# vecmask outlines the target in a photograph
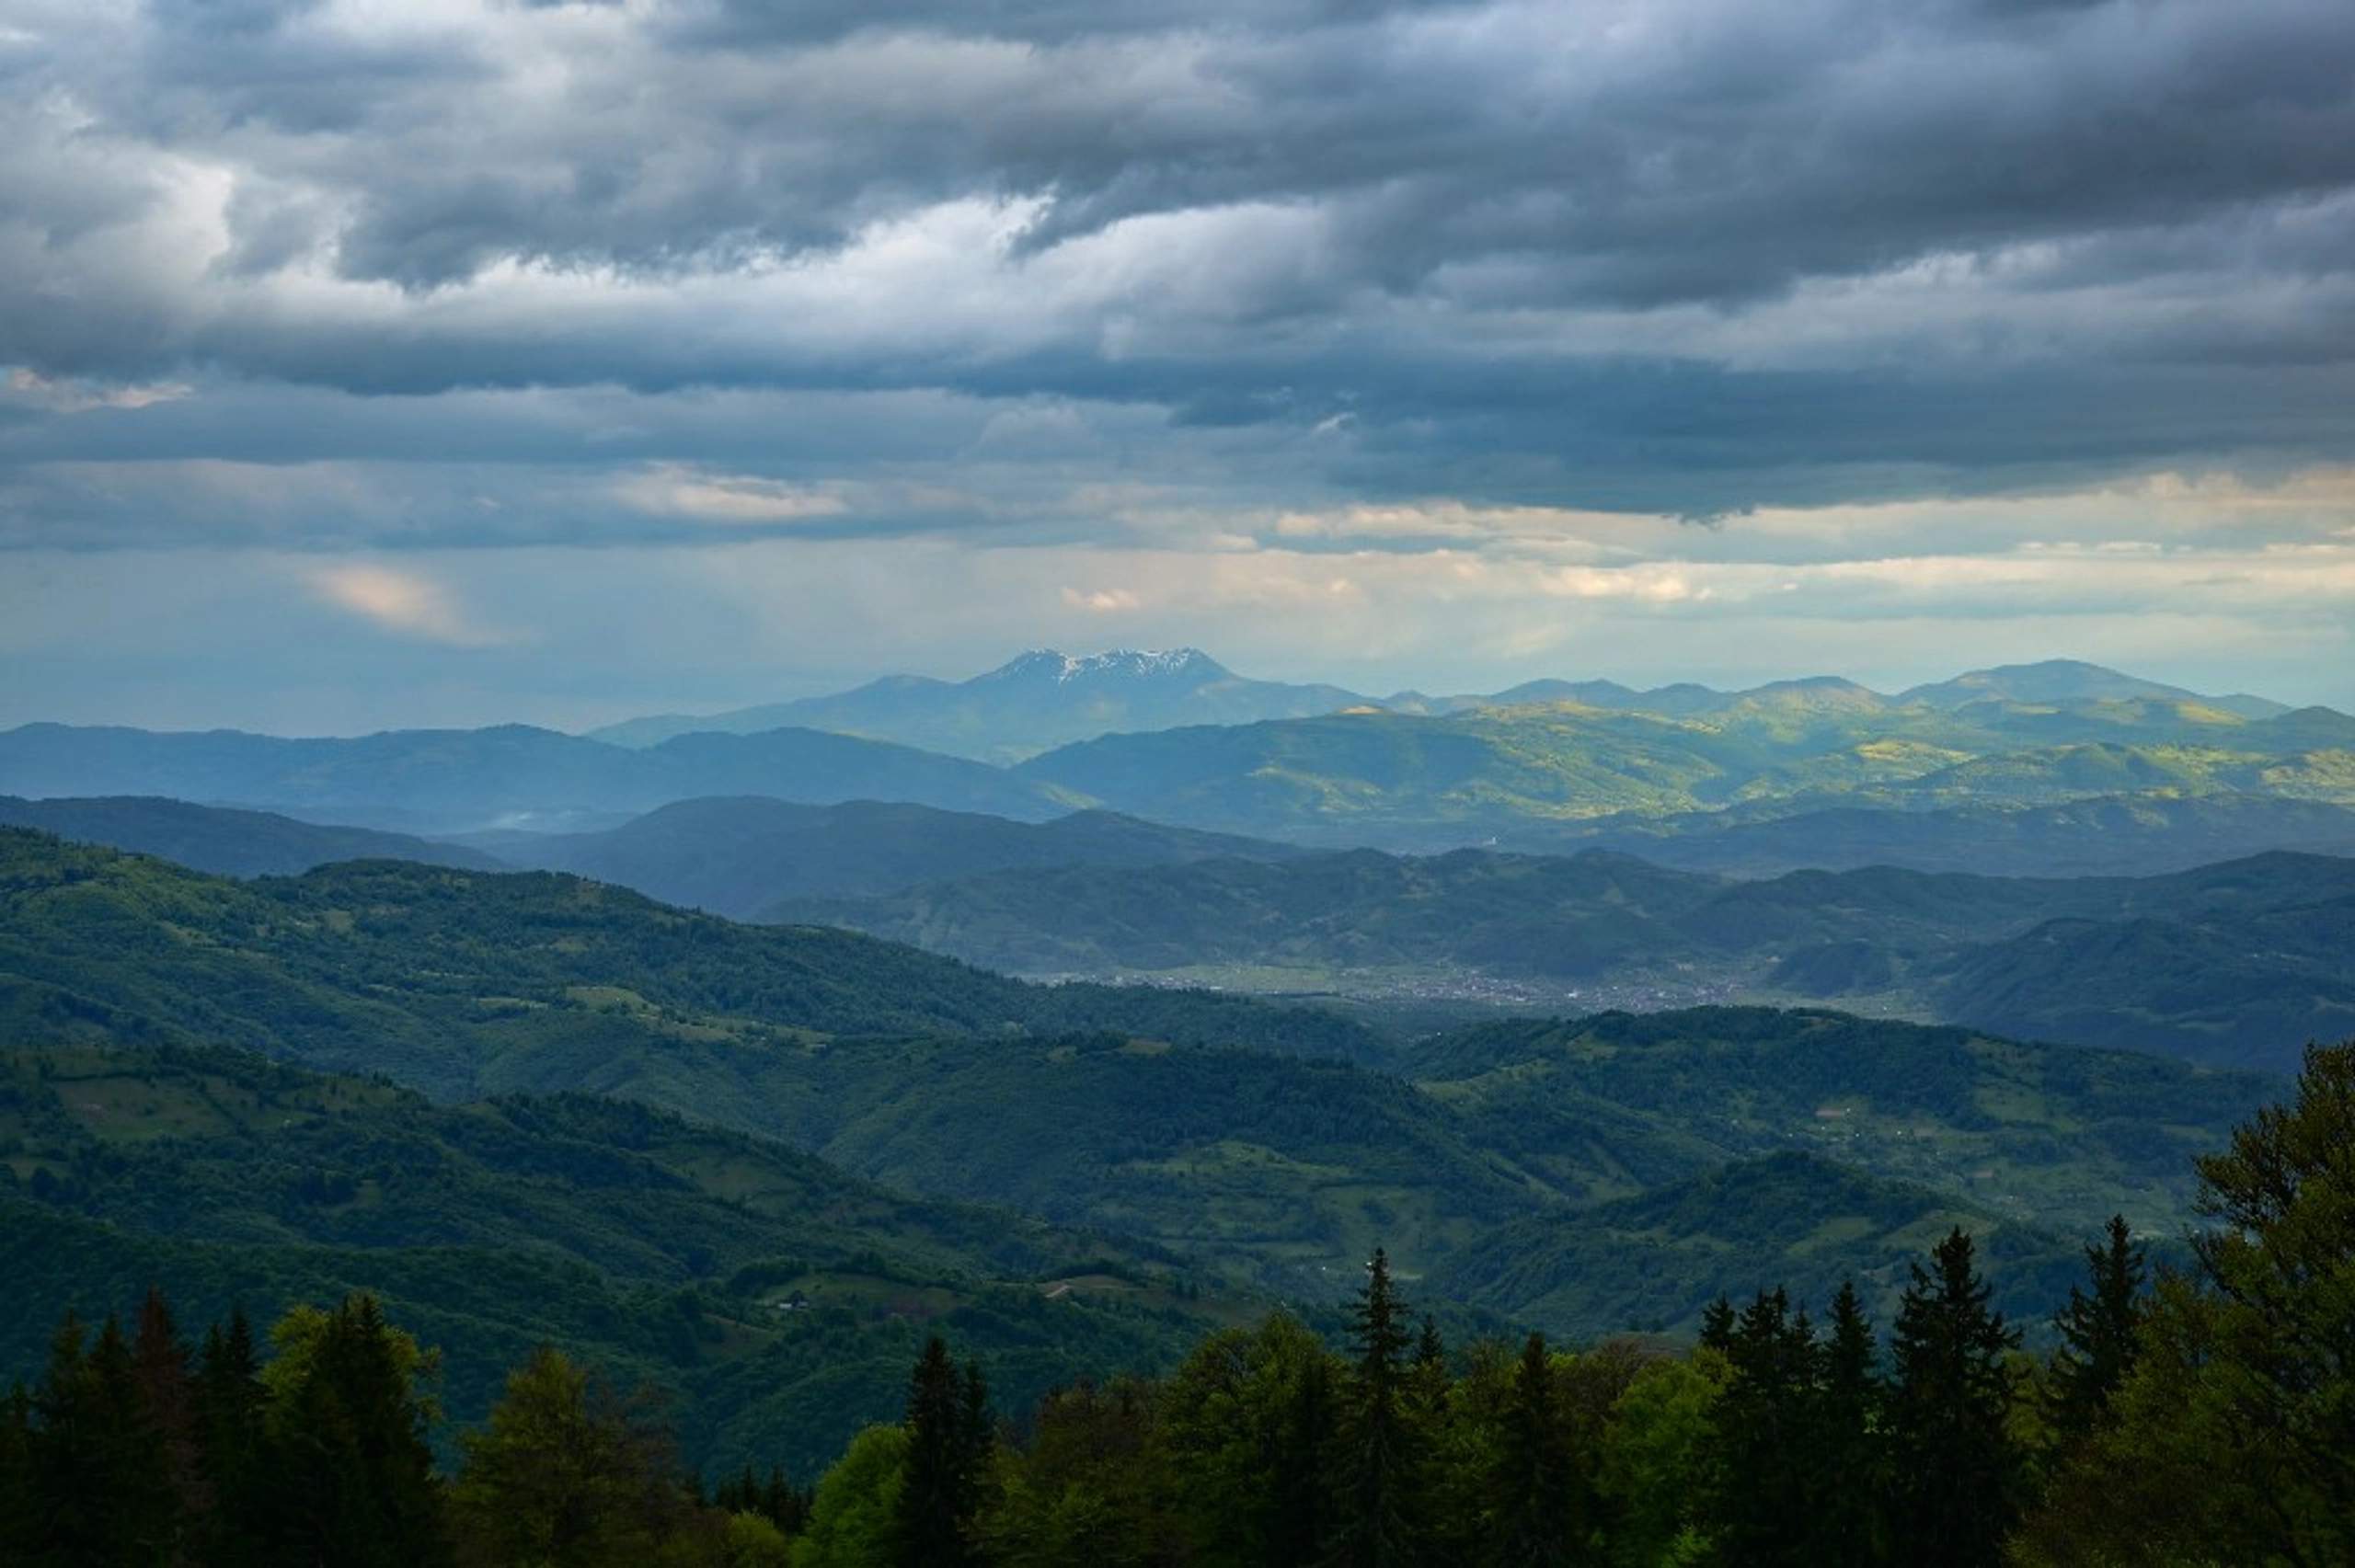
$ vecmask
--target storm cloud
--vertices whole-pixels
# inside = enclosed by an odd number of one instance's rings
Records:
[[[1626,561],[1673,578],[1730,540],[1763,569],[1786,564],[1762,513],[1896,509],[1922,558],[2009,552],[2039,516],[2077,519],[2078,540],[2186,551],[2264,546],[2345,552],[2355,522],[2327,505],[2258,506],[2267,486],[2336,496],[2355,441],[2355,10],[2333,0],[1826,0],[1503,4],[1217,0],[1164,5],[449,0],[0,0],[0,548],[18,553],[697,550],[904,544],[1097,556],[1107,581],[1055,581],[1045,604],[1150,612],[1127,567],[1231,580],[1237,558],[1396,554],[1424,570],[1596,568],[1584,522],[1546,536],[1481,518],[1637,518]],[[2170,508],[2086,522],[2081,497],[2224,493],[2204,521]],[[360,561],[344,605],[450,604]],[[375,629],[461,624],[452,609],[371,617]],[[1130,627],[1195,641],[1177,612]],[[1491,648],[1492,667],[1576,644]],[[1335,519],[1454,519],[1356,532]],[[2301,624],[2338,647],[2345,619]]]

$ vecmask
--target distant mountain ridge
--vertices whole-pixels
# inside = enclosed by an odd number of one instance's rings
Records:
[[[459,845],[369,829],[312,824],[277,814],[200,806],[171,798],[127,796],[33,800],[0,795],[0,825],[35,828],[69,839],[161,857],[199,871],[239,876],[295,874],[333,861],[391,858],[483,870],[502,868],[496,857]]]
[[[1833,676],[1779,681],[1729,694],[1686,684],[1637,692],[1608,682],[1534,683],[1491,698],[1361,698],[1342,689],[1247,681],[1194,649],[1079,657],[1040,650],[962,684],[898,677],[799,710],[803,717],[923,733],[948,750],[801,725],[741,734],[701,728],[637,748],[520,725],[313,739],[29,725],[0,734],[0,793],[29,798],[149,795],[496,846],[482,834],[599,830],[687,799],[758,796],[819,807],[874,800],[1037,823],[1090,807],[1178,829],[1326,847],[1361,845],[1419,853],[1494,841],[1545,850],[1713,837],[1733,865],[1805,850],[1806,839],[1766,825],[1829,810],[1879,815],[1872,836],[1897,846],[1924,840],[1894,815],[2037,810],[2087,803],[2272,802],[2283,811],[2203,810],[2218,830],[2210,853],[2338,846],[2330,808],[2355,808],[2355,718],[2329,710],[2195,694],[2089,665],[2058,661],[1981,670],[1892,699]],[[2029,858],[2098,829],[2088,818],[1973,822]],[[1002,767],[973,752],[1008,755],[1074,731],[1092,735]]]
[[[2286,705],[2246,694],[2207,697],[2185,689],[2150,681],[2082,660],[2056,659],[1970,672],[1946,681],[1918,685],[1898,694],[1898,703],[1923,703],[1947,709],[1979,702],[2030,703],[2160,701],[2201,703],[2246,718],[2274,717],[2289,710]]]
[[[1739,814],[1751,820],[1840,806],[1924,811],[1970,805],[2048,806],[2098,796],[2243,795],[2355,807],[2355,718],[2315,709],[2248,719],[2200,702],[2143,698],[2060,704],[1991,699],[1950,708],[1890,704],[1848,686],[1809,686],[1728,698],[1706,713],[1600,708],[1574,704],[1471,708],[1441,715],[1364,710],[1234,727],[1109,736],[1059,749],[1018,766],[1016,773],[1117,811],[1199,829],[1330,845],[1352,843],[1422,852],[1549,828],[1584,832],[1693,814]]]
[[[943,876],[1080,865],[1120,871],[1214,858],[1278,860],[1305,853],[1290,846],[1171,828],[1101,811],[1083,811],[1039,824],[913,805],[867,801],[812,806],[752,796],[681,801],[602,832],[565,835],[517,833],[484,841],[514,865],[577,874],[620,884],[669,902],[742,920],[784,898],[860,896],[893,892]]]
[[[1241,677],[1197,648],[1169,650],[1122,649],[1080,656],[1037,648],[963,682],[905,674],[885,677],[847,692],[697,716],[672,714],[627,720],[590,732],[591,738],[640,748],[697,731],[745,734],[787,726],[835,730],[1006,765],[1101,735],[1309,717],[1359,708],[1443,717],[1477,709],[1568,704],[1600,709],[1694,717],[1747,707],[1830,704],[1861,709],[1921,705],[1952,711],[1975,703],[2200,702],[2246,719],[2286,713],[2285,705],[2249,696],[2211,698],[2076,660],[1995,667],[1889,696],[1832,675],[1786,680],[1730,692],[1688,682],[1640,691],[1609,680],[1534,680],[1495,693],[1432,697],[1411,692],[1381,696],[1322,683],[1297,684]]]
[[[695,731],[752,733],[787,725],[861,735],[977,760],[1007,764],[1070,742],[1109,733],[1305,716],[1361,704],[1367,699],[1338,687],[1256,681],[1239,677],[1197,648],[1117,650],[1085,657],[1038,648],[962,683],[913,676],[891,676],[843,693],[763,705],[702,717],[663,715],[624,722],[592,732],[592,738],[626,746],[647,746]]]
[[[135,729],[35,724],[0,733],[0,793],[39,798],[161,795],[192,802],[272,811],[302,818],[442,837],[505,827],[551,830],[618,821],[685,798],[756,795],[821,805],[859,799],[897,800],[1028,820],[1054,818],[1086,803],[982,763],[886,742],[810,729],[787,728],[744,736],[696,733],[636,750],[520,724],[468,730],[396,730],[360,738],[285,738],[230,731],[161,733]]]

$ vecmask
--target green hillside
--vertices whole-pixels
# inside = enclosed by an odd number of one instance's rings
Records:
[[[338,1071],[381,1072],[444,1098],[573,1082],[570,1074],[627,1073],[645,1085],[760,1064],[775,1046],[832,1036],[1122,1030],[1189,1043],[1232,1044],[1325,1055],[1378,1055],[1378,1038],[1334,1014],[1204,995],[1133,988],[1029,986],[847,932],[751,927],[681,911],[609,886],[546,874],[495,876],[392,862],[345,863],[292,878],[239,883],[15,830],[0,830],[0,1024],[12,1037],[230,1043]],[[675,1104],[688,1114],[713,1116],[736,1097],[728,1090],[716,1105]]]
[[[238,876],[295,874],[332,861],[369,858],[395,858],[486,870],[502,869],[500,862],[478,851],[408,835],[306,822],[273,813],[202,806],[170,798],[123,796],[30,800],[0,795],[0,824],[37,829],[72,840],[162,857],[192,869]]]
[[[2026,1045],[1959,1027],[1936,1028],[1812,1010],[1706,1008],[1661,1013],[1605,1013],[1574,1020],[1511,1022],[1474,1028],[1433,1041],[1417,1053],[1415,1073],[1428,1093],[1447,1097],[1476,1123],[1481,1143],[1530,1159],[1548,1136],[1544,1117],[1561,1104],[1602,1102],[1675,1128],[1734,1159],[1795,1150],[1930,1187],[2063,1236],[2082,1234],[2086,1212],[2122,1212],[2141,1230],[2171,1234],[2184,1220],[2193,1189],[2191,1157],[2217,1147],[2232,1126],[2280,1093],[2281,1080],[2268,1073],[2217,1071],[2135,1053]]]
[[[1801,1301],[1827,1302],[1844,1281],[1854,1281],[1873,1314],[1886,1318],[1907,1280],[1907,1266],[1956,1225],[1971,1231],[2003,1310],[2018,1322],[2039,1325],[2083,1274],[2078,1241],[2044,1231],[1919,1184],[1877,1178],[1807,1152],[1789,1151],[1716,1168],[1683,1181],[1560,1218],[1528,1219],[1495,1231],[1428,1278],[1426,1288],[1578,1337],[1633,1327],[1685,1334],[1695,1333],[1704,1308],[1721,1296],[1739,1300],[1773,1280]]]
[[[1847,870],[1877,865],[1992,876],[2154,876],[2274,850],[2355,855],[2355,808],[2323,802],[2231,792],[2194,795],[2147,793],[2085,797],[2041,806],[1982,801],[1931,807],[1776,802],[1653,819],[1622,817],[1593,824],[1524,825],[1498,836],[1504,849],[1562,854],[1599,846],[1692,871],[1753,877],[1777,876],[1798,869]]]
[[[2355,1036],[2355,979],[2347,963],[2355,947],[2355,895],[2246,915],[2119,921],[2055,920],[2011,940],[1988,944],[1958,956],[1940,979],[1951,1014],[2007,1034],[2152,1049],[2222,1065],[2286,1066],[2287,1042],[2326,1042]]]
[[[2355,893],[2355,859],[2276,853],[2151,878],[2017,878],[1872,867],[1740,881],[1682,872],[1598,851],[1561,858],[1467,851],[1421,858],[1355,850],[1261,864],[1223,860],[1118,871],[1087,867],[1000,872],[870,898],[805,899],[772,907],[771,917],[846,925],[1013,973],[1175,975],[1266,991],[1329,990],[1357,997],[1453,995],[1470,1004],[1499,992],[1523,1007],[1644,1000],[1841,1001],[1924,1021],[1958,1021],[2005,1033],[2289,1071],[2304,1039],[2338,1037],[2355,1027],[2355,992],[2342,971]]]
[[[1524,857],[1465,851],[1422,859],[1355,850],[1270,863],[1226,859],[1120,870],[1086,866],[994,873],[867,899],[798,900],[770,907],[763,918],[842,924],[1014,972],[1099,973],[1222,966],[1294,970],[1312,979],[1340,970],[1453,966],[1524,976],[1589,978],[1626,963],[1673,962],[1691,945],[1672,922],[1724,889],[1723,882],[1616,856]]]
[[[2116,1210],[2161,1235],[2188,1219],[2188,1154],[2212,1147],[2280,1082],[2134,1057],[1818,1013],[1733,1009],[1502,1024],[1408,1044],[1322,1015],[1155,988],[1028,987],[862,936],[729,925],[569,877],[363,863],[247,884],[21,833],[0,839],[0,1042],[25,1047],[9,1169],[54,1221],[116,1228],[61,1239],[53,1299],[73,1299],[76,1256],[119,1285],[155,1236],[195,1250],[170,1263],[227,1289],[266,1252],[301,1279],[362,1281],[358,1257],[425,1271],[380,1288],[457,1311],[429,1280],[468,1268],[549,1307],[484,1301],[484,1368],[503,1364],[542,1310],[570,1342],[604,1321],[624,1352],[673,1357],[699,1378],[751,1378],[745,1357],[685,1356],[670,1323],[686,1321],[695,1342],[772,1355],[772,1286],[817,1295],[811,1265],[851,1271],[863,1237],[886,1259],[853,1294],[902,1321],[963,1311],[1031,1349],[1041,1379],[1060,1351],[1037,1284],[1075,1263],[1063,1231],[1102,1236],[1119,1285],[1156,1270],[1235,1278],[1320,1308],[1345,1299],[1369,1250],[1386,1245],[1407,1277],[1442,1279],[1517,1227],[1635,1234],[1618,1208],[1739,1162],[1792,1151],[1933,1189],[1939,1209],[2079,1239]],[[1685,1284],[1640,1310],[1623,1291],[1642,1263],[1573,1288],[1474,1296],[1560,1334],[1614,1320],[1681,1322]],[[1818,1262],[1828,1271],[1878,1269],[1903,1225],[1860,1229],[1827,1210]],[[214,1042],[377,1078],[318,1088],[228,1071]],[[1644,1229],[1668,1262],[1723,1236],[1704,1208],[1672,1203]],[[2221,874],[2178,896],[2222,905],[2257,898],[2261,877]],[[1146,1356],[1159,1341],[1088,1326],[1076,1341]],[[128,1046],[165,1053],[124,1075],[94,1052]],[[634,1303],[695,1292],[639,1329]],[[145,1082],[168,1067],[184,1081],[168,1094]],[[980,1221],[976,1204],[1035,1218]],[[915,1196],[876,1194],[825,1167]]]
[[[1206,1326],[1248,1312],[1162,1254],[1007,1213],[902,1197],[784,1148],[623,1103],[572,1096],[442,1107],[381,1082],[316,1075],[231,1050],[0,1050],[0,1264],[10,1278],[12,1309],[0,1325],[0,1365],[36,1365],[50,1327],[66,1309],[133,1302],[149,1283],[165,1283],[186,1315],[212,1318],[238,1303],[264,1322],[290,1304],[368,1288],[445,1354],[450,1413],[466,1422],[488,1406],[507,1368],[543,1340],[671,1389],[690,1413],[691,1458],[721,1469],[757,1456],[814,1468],[864,1422],[895,1414],[907,1364],[925,1324],[948,1322],[1034,1392],[1077,1372],[1165,1365]]]
[[[2172,798],[2237,795],[2355,806],[2355,724],[2292,715],[2253,716],[2191,699],[1985,700],[1953,705],[1890,699],[1832,681],[1652,712],[1557,703],[1429,715],[1368,711],[1229,727],[1109,736],[1045,753],[1017,769],[1020,775],[1122,811],[1206,829],[1306,841],[1438,847],[1478,835],[1743,808],[1748,819],[1838,807],[1920,811],[1997,802],[2015,807],[2125,795]]]
[[[914,805],[860,802],[815,807],[758,796],[678,801],[609,830],[577,834],[508,833],[478,841],[520,866],[569,872],[626,886],[661,900],[741,919],[783,898],[887,893],[924,882],[1017,867],[1132,867],[1223,856],[1278,860],[1300,853],[1287,846],[1175,829],[1100,811],[1077,812],[1040,824]]]

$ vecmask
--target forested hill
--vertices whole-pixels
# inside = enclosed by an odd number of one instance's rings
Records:
[[[1813,1011],[1731,1008],[1510,1022],[1422,1041],[1386,1040],[1336,1016],[1147,988],[1034,987],[838,931],[734,926],[579,878],[362,861],[247,883],[13,830],[0,837],[0,1261],[13,1285],[12,1356],[67,1309],[120,1306],[159,1281],[193,1314],[300,1304],[372,1290],[443,1350],[452,1405],[477,1412],[536,1341],[673,1391],[695,1463],[787,1462],[806,1477],[834,1450],[859,1465],[927,1333],[952,1333],[1024,1410],[1045,1387],[1129,1371],[1251,1379],[1252,1337],[1202,1329],[1265,1321],[1258,1345],[1302,1335],[1289,1366],[1336,1389],[1304,1329],[1264,1310],[1278,1296],[1329,1326],[1378,1247],[1453,1333],[1510,1322],[1583,1343],[1631,1327],[1714,1337],[1672,1387],[1698,1422],[1741,1344],[1712,1300],[1784,1282],[1901,1320],[1923,1300],[1922,1254],[1985,1260],[1959,1298],[2011,1314],[2040,1349],[2101,1220],[2165,1238],[2189,1216],[2191,1162],[2283,1086],[2258,1075]],[[0,1470],[56,1442],[83,1340],[68,1320],[40,1387],[0,1432]],[[1434,1424],[1457,1381],[1433,1333],[1419,1373]],[[371,1073],[316,1078],[253,1052]],[[1148,1422],[1155,1385],[1131,1379],[1125,1408]],[[121,1360],[121,1333],[87,1353],[93,1368]],[[1282,1402],[1296,1427],[1332,1412]]]
[[[866,1422],[890,1417],[921,1321],[949,1318],[1005,1381],[1033,1393],[1070,1378],[1166,1362],[1223,1313],[1265,1310],[1250,1297],[1205,1297],[1201,1279],[1165,1254],[1004,1211],[892,1193],[785,1147],[620,1102],[573,1095],[442,1107],[381,1081],[317,1075],[228,1049],[117,1050],[55,1047],[0,1050],[0,1253],[11,1309],[0,1316],[0,1368],[37,1367],[57,1319],[166,1284],[184,1313],[217,1318],[238,1307],[265,1321],[295,1305],[367,1289],[443,1354],[442,1398],[452,1418],[471,1425],[491,1402],[506,1369],[543,1342],[676,1394],[689,1457],[715,1473],[755,1458],[809,1474]]]
[[[296,877],[237,882],[19,830],[0,830],[0,1024],[12,1036],[233,1044],[338,1070],[379,1071],[447,1098],[551,1083],[582,1088],[599,1066],[842,1036],[904,1034],[997,1036],[1106,1029],[1180,1043],[1214,1043],[1312,1056],[1373,1057],[1381,1044],[1366,1027],[1329,1013],[1156,988],[1027,985],[882,941],[833,930],[744,926],[666,907],[626,890],[557,874],[491,875],[396,862],[341,863]]]
[[[2213,1064],[2292,1070],[2301,1043],[2355,1033],[2355,980],[2344,962],[2355,934],[2355,859],[2278,852],[2153,877],[2021,878],[1874,868],[1738,882],[1596,851],[1557,858],[1467,850],[1422,858],[1357,849],[1269,862],[1215,859],[1147,867],[1005,870],[866,898],[800,899],[771,906],[770,916],[846,925],[1021,973],[1180,973],[1267,986],[1563,996],[1566,992],[1834,1002],[2036,1038],[2157,1051]]]
[[[314,824],[272,813],[200,806],[182,800],[153,796],[114,796],[32,800],[0,795],[0,823],[45,830],[71,840],[158,856],[192,868],[234,876],[292,875],[328,862],[366,858],[399,859],[486,870],[502,868],[495,857],[463,846],[368,829]]]
[[[2276,1085],[2260,1077],[1821,1014],[1729,1010],[1481,1032],[1407,1047],[1326,1014],[1160,989],[1023,986],[890,944],[831,932],[738,927],[573,878],[362,863],[250,884],[197,876],[164,864],[18,833],[0,839],[0,1029],[25,1045],[229,1043],[330,1069],[380,1073],[446,1099],[577,1091],[627,1097],[814,1152],[863,1176],[933,1196],[994,1203],[1125,1235],[1288,1291],[1329,1298],[1350,1256],[1386,1242],[1419,1274],[1512,1221],[1632,1196],[1737,1162],[1795,1148],[1914,1179],[1954,1201],[1917,1214],[1916,1230],[1970,1213],[2034,1232],[2052,1253],[2115,1210],[2164,1232],[2187,1216],[2187,1160]],[[1548,1319],[1562,1333],[1616,1328],[1600,1297]],[[1688,1322],[1702,1299],[1683,1291],[1646,1317]],[[1727,1254],[1726,1281],[1767,1260]]]
[[[267,1365],[242,1310],[190,1339],[163,1292],[149,1288],[132,1328],[62,1316],[32,1389],[0,1405],[0,1499],[11,1545],[29,1562],[346,1563],[418,1568],[465,1563],[661,1562],[678,1568],[929,1568],[1150,1562],[1181,1568],[1302,1562],[1930,1563],[1950,1568],[2071,1568],[2089,1562],[2338,1564],[2355,1549],[2347,1451],[2346,1291],[2351,1257],[2343,1136],[2355,1106],[2355,1044],[2311,1051],[2292,1100],[2250,1121],[2200,1168],[2205,1207],[2235,1219],[2163,1279],[2122,1219],[2082,1251],[2051,1350],[2023,1354],[2021,1320],[1993,1300],[1982,1249],[1958,1226],[1913,1258],[1885,1319],[1845,1280],[1821,1296],[1787,1276],[1712,1302],[1691,1347],[1624,1339],[1562,1351],[1538,1333],[1452,1336],[1415,1311],[1382,1249],[1372,1253],[1340,1333],[1324,1337],[1283,1311],[1203,1336],[1169,1373],[1078,1379],[1035,1398],[951,1351],[973,1320],[940,1319],[902,1381],[898,1417],[863,1426],[807,1489],[747,1465],[714,1489],[683,1465],[659,1406],[615,1392],[612,1368],[543,1343],[514,1361],[499,1398],[435,1473],[439,1351],[367,1294],[293,1308],[270,1329]],[[1875,1185],[1796,1154],[1607,1208],[1627,1228],[1602,1238],[1621,1252],[1725,1184],[1741,1186],[1757,1223],[1810,1249],[1793,1200],[1842,1184],[1876,1209]],[[763,1337],[833,1348],[833,1335],[789,1325]],[[694,1340],[744,1333],[694,1314]]]

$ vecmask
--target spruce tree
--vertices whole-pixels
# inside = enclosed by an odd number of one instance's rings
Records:
[[[960,1372],[951,1360],[944,1339],[931,1336],[912,1375],[904,1419],[908,1442],[897,1506],[898,1560],[911,1568],[957,1568],[980,1561],[972,1526],[980,1508],[994,1438],[985,1385],[978,1367],[970,1364]]]
[[[1339,1494],[1333,1543],[1327,1560],[1337,1568],[1394,1568],[1418,1561],[1419,1444],[1410,1417],[1406,1356],[1410,1341],[1404,1307],[1396,1296],[1384,1251],[1377,1248],[1367,1266],[1368,1280],[1354,1314],[1350,1343],[1354,1353],[1338,1468]]]
[[[268,1419],[274,1484],[282,1500],[279,1547],[298,1562],[332,1562],[356,1568],[430,1568],[453,1557],[444,1502],[425,1436],[432,1407],[423,1390],[436,1365],[408,1334],[388,1325],[372,1295],[350,1296],[330,1314],[297,1308],[272,1331],[280,1351],[265,1376],[272,1393]]]
[[[1869,1568],[1887,1560],[1879,1530],[1882,1477],[1879,1414],[1882,1392],[1877,1375],[1875,1336],[1853,1282],[1844,1280],[1833,1299],[1825,1336],[1816,1351],[1816,1386],[1807,1437],[1809,1516],[1803,1556],[1822,1568]]]
[[[1812,1335],[1803,1312],[1794,1315],[1785,1290],[1761,1291],[1730,1325],[1717,1328],[1730,1379],[1714,1413],[1714,1532],[1721,1562],[1744,1564],[1797,1564],[1809,1562],[1810,1455],[1806,1450],[1815,1394],[1816,1356]]]
[[[1286,1359],[1274,1368],[1272,1426],[1265,1454],[1268,1465],[1262,1539],[1270,1562],[1314,1563],[1331,1533],[1338,1506],[1332,1485],[1332,1468],[1340,1439],[1342,1401],[1337,1363],[1311,1335],[1295,1326],[1297,1336],[1291,1343],[1270,1347]]]
[[[1891,1463],[1888,1547],[1899,1559],[1926,1568],[1993,1568],[2020,1504],[2021,1456],[2008,1428],[2010,1380],[2005,1358],[2019,1339],[1990,1304],[1990,1290],[1975,1272],[1971,1238],[1958,1227],[1934,1250],[1932,1269],[1911,1265],[1912,1280],[1901,1299],[1890,1345],[1893,1376],[1887,1409]]]
[[[190,1393],[191,1417],[200,1452],[204,1492],[194,1529],[192,1555],[199,1563],[226,1568],[264,1561],[266,1541],[275,1533],[271,1515],[278,1494],[264,1418],[267,1398],[249,1322],[241,1305],[233,1308],[225,1328],[218,1322],[209,1327],[198,1357]]]
[[[5,1401],[0,1401],[0,1540],[30,1543],[38,1528],[32,1470],[32,1400],[21,1380],[17,1380]]]
[[[51,1359],[33,1394],[34,1425],[29,1456],[36,1517],[28,1562],[131,1562],[166,1560],[172,1551],[178,1520],[163,1441],[140,1394],[136,1362],[118,1320],[110,1314],[93,1342],[69,1312],[52,1340]]]
[[[2062,1342],[2051,1361],[2048,1414],[2057,1443],[2064,1448],[2085,1440],[2107,1414],[2111,1396],[2131,1368],[2134,1354],[2134,1333],[2143,1299],[2145,1267],[2143,1248],[2133,1242],[2123,1216],[2113,1215],[2106,1230],[2106,1243],[2085,1248],[2091,1290],[2072,1286],[2069,1302],[2054,1321]]]
[[[2293,1104],[2266,1108],[2234,1132],[2229,1150],[2197,1161],[2202,1186],[2198,1205],[2213,1227],[2195,1235],[2196,1276],[2163,1276],[2136,1320],[2132,1363],[2108,1396],[2109,1416],[2062,1465],[2024,1539],[2024,1562],[2223,1562],[2298,1567],[2355,1562],[2355,1040],[2308,1047]]]
[[[171,1495],[169,1534],[175,1538],[190,1528],[206,1505],[208,1487],[202,1471],[193,1404],[192,1353],[178,1332],[167,1302],[161,1289],[151,1288],[144,1298],[131,1350],[140,1395],[162,1447]],[[176,1543],[172,1556],[186,1555]]]
[[[1493,1443],[1481,1509],[1479,1562],[1494,1568],[1562,1568],[1586,1560],[1585,1548],[1593,1522],[1594,1503],[1580,1469],[1567,1415],[1557,1388],[1552,1360],[1542,1334],[1532,1333],[1525,1340],[1511,1377],[1509,1397]]]

